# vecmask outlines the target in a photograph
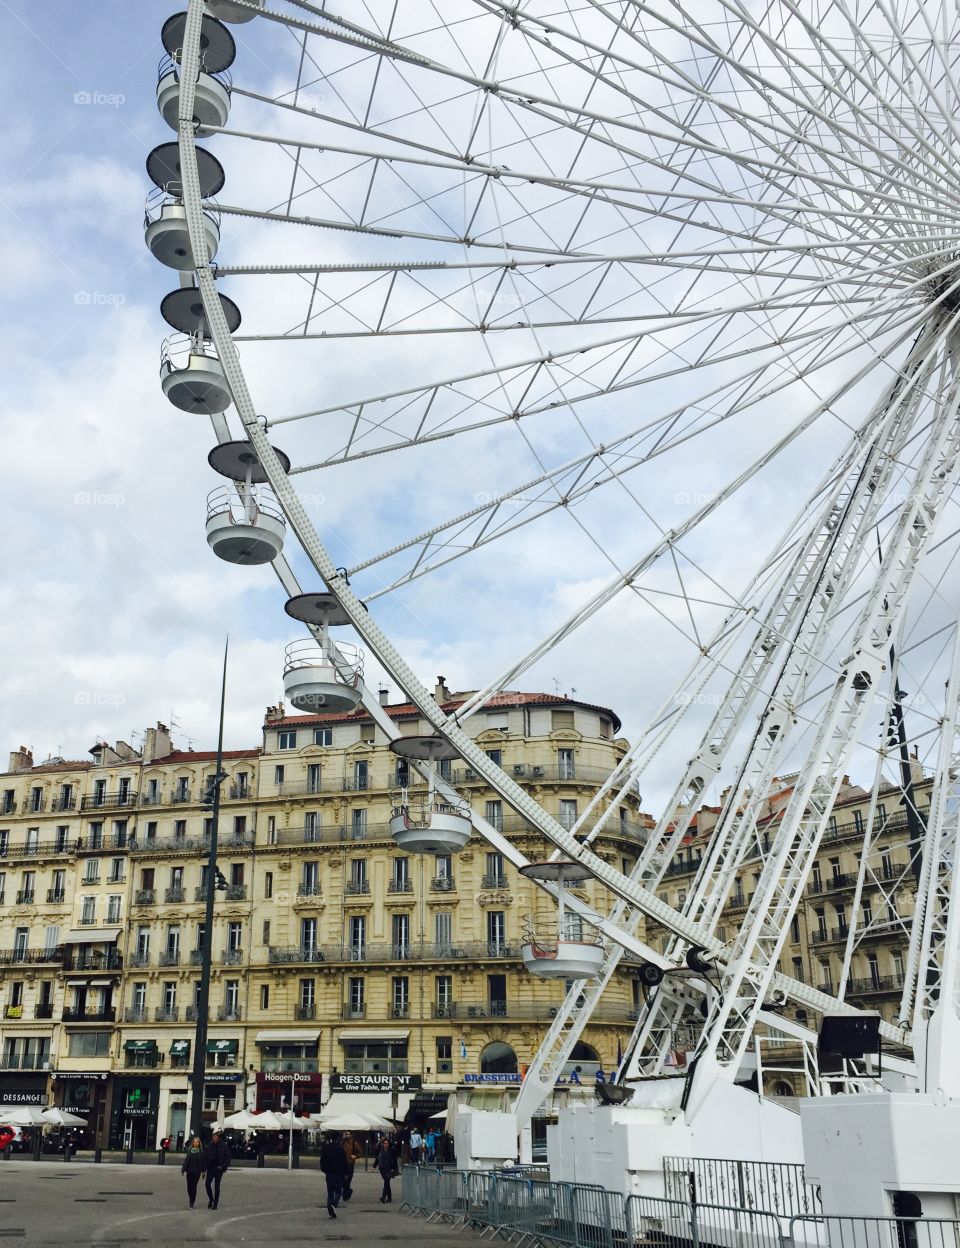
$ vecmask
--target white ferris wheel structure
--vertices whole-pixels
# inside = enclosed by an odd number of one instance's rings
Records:
[[[547,1096],[623,955],[641,958],[654,981],[619,1078],[628,1088],[665,1074],[677,1027],[695,1027],[694,1061],[684,1077],[683,1111],[692,1122],[720,1083],[732,1083],[757,1030],[767,1024],[806,1042],[812,1033],[775,1006],[857,1016],[845,999],[853,958],[869,922],[858,903],[876,865],[871,851],[897,812],[917,876],[916,913],[899,918],[909,950],[899,1017],[880,1026],[893,1070],[925,1092],[959,1095],[956,872],[960,581],[960,419],[960,12],[934,0],[583,0],[577,5],[531,0],[367,0],[351,7],[295,0],[195,0],[164,25],[158,103],[173,134],[149,155],[148,246],[180,279],[164,302],[163,388],[173,404],[212,421],[211,466],[227,480],[209,498],[207,538],[232,563],[272,563],[293,615],[313,636],[289,649],[284,681],[294,706],[364,707],[390,737],[391,721],[363,680],[363,652],[341,637],[349,628],[434,729],[413,757],[430,784],[425,806],[397,805],[397,829],[427,851],[475,831],[522,869],[527,859],[436,772],[439,757],[457,755],[555,848],[553,869],[532,869],[540,886],[599,933],[602,957],[587,958],[524,1080],[515,1111],[521,1127]],[[564,826],[470,737],[468,720],[552,653],[595,644],[611,614],[635,610],[673,636],[674,688],[654,644],[620,660],[652,668],[658,695],[626,756],[572,828]],[[855,767],[872,785],[841,980],[826,992],[776,969],[845,772]],[[414,611],[437,634],[470,616],[470,588],[502,580],[513,652],[453,716],[443,712],[384,623]],[[593,852],[606,817],[654,776],[668,776],[660,820],[628,876]],[[524,630],[523,575],[536,540],[569,558],[570,582],[548,626]],[[683,906],[667,905],[658,890],[703,801],[720,806],[717,827]],[[741,927],[721,941],[719,919],[745,861],[759,860],[759,878]],[[329,525],[317,489],[353,491],[359,516],[348,541]],[[904,779],[903,721],[931,791],[921,820]],[[573,872],[598,879],[618,900],[602,915],[563,885]],[[498,469],[494,494],[450,482],[472,458]],[[759,826],[774,777],[796,777],[773,831]],[[744,521],[755,507],[780,519],[763,548]],[[671,933],[665,953],[642,940],[644,917]],[[893,785],[904,797],[896,812],[879,799]]]

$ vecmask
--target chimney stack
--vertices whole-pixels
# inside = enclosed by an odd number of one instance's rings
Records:
[[[21,745],[17,751],[10,751],[8,771],[15,772],[28,770],[33,767],[33,756],[32,751]]]
[[[167,726],[158,721],[155,728],[148,728],[144,733],[143,761],[147,763],[166,756],[172,752],[172,743]]]
[[[389,703],[389,690],[382,686],[378,691],[378,698],[380,706],[387,706]]]
[[[446,685],[445,677],[441,675],[437,677],[437,682],[434,692],[434,700],[441,704],[451,699],[451,694]]]

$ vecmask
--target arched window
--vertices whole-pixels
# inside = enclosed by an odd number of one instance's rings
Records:
[[[775,1086],[774,1095],[779,1096],[789,1096],[791,1097],[795,1095],[792,1085],[785,1081],[779,1081]]]
[[[596,1050],[591,1046],[581,1041],[575,1044],[570,1054],[569,1061],[574,1063],[581,1062],[599,1064],[599,1056]]]
[[[508,1045],[502,1042],[492,1042],[483,1049],[480,1056],[480,1073],[517,1073],[519,1068],[515,1051]]]

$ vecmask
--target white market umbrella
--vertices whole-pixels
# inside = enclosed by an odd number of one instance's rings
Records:
[[[225,1124],[225,1108],[223,1095],[218,1096],[215,1121],[218,1127],[223,1128]]]
[[[329,1118],[319,1117],[319,1126],[325,1130],[376,1131],[392,1131],[393,1127],[391,1123],[375,1114],[352,1111]]]
[[[21,1106],[5,1110],[0,1110],[0,1123],[21,1126],[43,1126],[46,1121],[42,1115],[43,1111],[35,1107]]]
[[[248,1130],[253,1129],[261,1125],[259,1120],[263,1115],[254,1115],[247,1109],[241,1109],[224,1118],[221,1125],[226,1128],[241,1130]]]
[[[84,1118],[58,1107],[48,1107],[41,1112],[41,1120],[46,1123],[63,1127],[81,1126],[86,1127],[88,1122]]]
[[[262,1130],[270,1130],[277,1131],[282,1129],[282,1125],[277,1114],[270,1111],[266,1111],[255,1115],[251,1115],[251,1127]]]
[[[285,1131],[293,1130],[298,1131],[310,1129],[311,1124],[307,1119],[294,1116],[289,1110],[285,1112],[273,1113],[270,1115],[276,1119],[278,1125],[277,1129]]]

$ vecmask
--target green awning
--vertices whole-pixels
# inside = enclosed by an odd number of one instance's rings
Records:
[[[172,1056],[183,1057],[189,1056],[191,1049],[191,1040],[187,1039],[182,1039],[178,1040],[174,1040],[171,1045],[170,1052]]]
[[[125,1051],[132,1052],[144,1052],[142,1053],[155,1052],[157,1049],[157,1044],[155,1040],[149,1039],[141,1040],[129,1040],[125,1041],[124,1046]]]
[[[220,1039],[216,1040],[208,1040],[207,1049],[207,1054],[236,1054],[238,1051],[239,1043],[238,1039]]]

